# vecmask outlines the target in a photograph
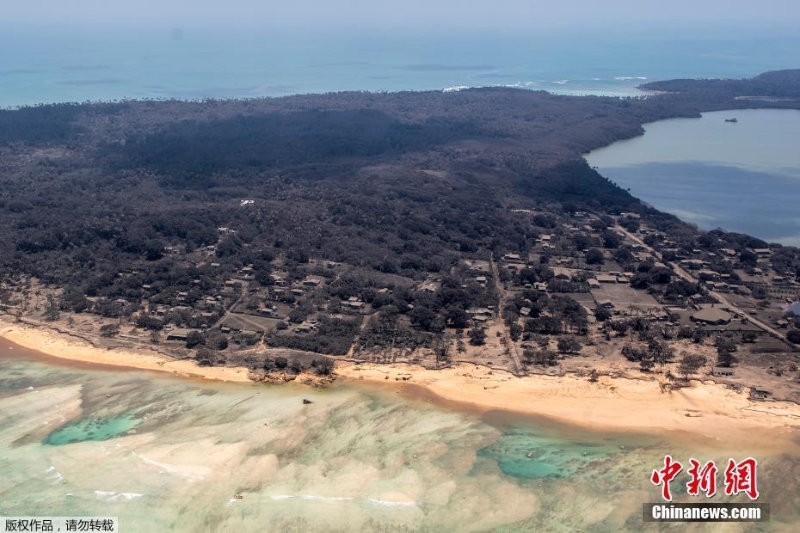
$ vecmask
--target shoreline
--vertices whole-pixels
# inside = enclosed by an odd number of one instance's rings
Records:
[[[122,348],[103,349],[77,337],[73,337],[47,329],[23,324],[13,324],[6,322],[0,322],[0,339],[14,345],[7,348],[19,347],[31,352],[30,358],[42,361],[50,361],[63,364],[80,363],[98,367],[161,372],[184,378],[243,383],[254,383],[248,376],[250,371],[244,367],[200,367],[194,361],[171,359],[153,350]]]
[[[426,398],[441,404],[456,404],[481,414],[497,411],[548,419],[555,422],[603,432],[674,433],[735,448],[742,443],[751,445],[756,439],[763,448],[785,449],[785,441],[791,440],[800,428],[800,405],[789,402],[773,401],[753,402],[746,395],[710,381],[691,381],[692,386],[662,393],[660,382],[656,379],[599,376],[597,383],[572,375],[557,376],[535,375],[516,377],[509,373],[464,363],[445,369],[433,370],[402,364],[347,363],[337,364],[336,372],[343,382],[360,383],[386,389],[414,398]],[[778,438],[774,440],[762,438],[768,434]]]
[[[399,88],[388,90],[378,88],[369,90],[349,89],[339,90],[335,89],[302,91],[269,95],[254,96],[245,94],[231,97],[219,97],[211,95],[201,96],[170,96],[166,97],[154,95],[123,96],[89,99],[77,103],[80,105],[112,105],[127,101],[140,103],[150,101],[168,101],[193,104],[202,103],[209,99],[243,101],[273,100],[325,95],[334,92],[366,94],[374,95],[408,93],[438,93],[459,92],[464,90],[506,89],[539,92],[545,92],[553,96],[623,98],[639,98],[661,94],[670,94],[665,91],[647,90],[635,85],[621,85],[618,91],[589,89],[560,89],[556,87],[543,88],[536,85],[528,87],[519,85],[498,83],[483,85],[448,85],[426,88]],[[19,103],[0,102],[0,110],[18,110],[22,108],[38,105],[51,106],[75,103],[74,99],[39,100]],[[608,79],[608,83],[621,81]]]
[[[664,393],[657,378],[636,378],[600,376],[597,382],[569,374],[561,376],[532,375],[517,377],[507,372],[464,362],[438,371],[402,363],[390,364],[360,363],[337,360],[335,370],[336,383],[362,385],[395,392],[411,399],[426,400],[454,409],[466,410],[482,415],[495,411],[549,420],[594,431],[650,433],[654,432],[679,433],[732,446],[757,440],[762,447],[781,447],[800,430],[800,404],[780,401],[750,401],[746,395],[711,381],[692,381],[691,386]],[[198,367],[194,361],[171,359],[155,351],[128,349],[104,349],[61,333],[29,325],[0,323],[0,339],[13,346],[0,346],[11,351],[22,349],[24,358],[76,367],[160,372],[184,379],[195,379],[244,384],[256,384],[245,367]],[[767,433],[776,437],[775,441],[763,438]]]

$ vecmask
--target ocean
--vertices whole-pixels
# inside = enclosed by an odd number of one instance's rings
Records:
[[[641,504],[659,501],[660,489],[649,482],[650,471],[661,466],[665,454],[725,461],[728,453],[753,453],[717,437],[689,441],[680,435],[605,433],[497,412],[480,415],[470,411],[350,383],[319,390],[291,384],[276,386],[215,383],[174,378],[166,374],[100,369],[41,362],[23,350],[2,345],[0,357],[0,516],[114,516],[125,533],[163,531],[401,532],[412,531],[586,531],[611,532],[644,530]],[[759,454],[761,500],[772,503],[772,522],[758,531],[792,531],[800,521],[798,472],[800,461],[792,444],[787,453]],[[672,483],[677,499],[687,499],[683,485]]]
[[[621,31],[538,30],[527,32],[428,30],[394,32],[329,30],[317,32],[193,30],[189,29],[135,30],[128,28],[34,28],[4,27],[0,25],[0,81],[0,108],[55,102],[111,101],[129,98],[148,99],[254,98],[337,91],[449,90],[465,87],[504,86],[577,95],[642,96],[638,86],[648,81],[678,78],[736,78],[752,76],[770,70],[800,67],[800,34],[742,28],[684,31],[634,27]],[[678,121],[649,126],[645,137],[593,153],[589,158],[603,173],[648,202],[703,227],[748,232],[762,238],[787,244],[800,244],[800,221],[793,211],[800,198],[796,149],[797,120],[751,115],[754,120],[727,127],[705,128],[714,118],[704,122]],[[707,148],[716,143],[711,155],[693,153],[689,144],[674,142],[685,134]],[[631,155],[642,149],[654,156],[647,160]],[[740,158],[743,153],[760,162],[758,168]],[[762,127],[766,119],[775,123],[777,130]],[[775,165],[766,157],[779,151]]]
[[[128,28],[33,28],[5,27],[0,25],[0,108],[43,103],[151,99],[253,98],[337,91],[451,90],[464,87],[507,86],[577,95],[642,96],[638,86],[648,81],[677,78],[749,77],[770,70],[800,67],[800,34],[739,28],[702,31],[631,28],[600,33],[574,30],[517,32],[449,30],[408,32],[335,30],[308,32],[242,30],[238,32],[187,29],[135,30]],[[703,227],[747,232],[767,240],[800,245],[800,219],[793,213],[800,197],[796,146],[797,118],[750,114],[733,128],[715,118],[650,125],[645,137],[592,153],[589,158],[606,175],[648,202]],[[717,145],[710,155],[691,152],[691,143],[676,143],[685,134],[705,148]],[[639,151],[653,156],[649,159],[633,155]]]
[[[650,471],[660,465],[664,454],[723,459],[720,441],[688,444],[680,435],[603,433],[502,413],[477,414],[354,384],[339,384],[322,392],[292,385],[276,387],[199,382],[142,372],[66,367],[32,359],[0,347],[0,516],[96,515],[120,517],[122,531],[563,531],[641,531],[641,503],[658,501],[658,489],[649,482]],[[0,30],[0,106],[142,98],[235,98],[351,90],[385,91],[430,90],[479,86],[510,86],[568,94],[639,95],[637,86],[645,81],[681,77],[739,77],[800,65],[799,36],[644,32],[585,35],[577,32],[379,34],[375,32],[302,35],[280,32],[146,31],[8,28]],[[795,531],[800,518],[797,453],[761,456],[763,497],[772,503],[772,522],[758,530]]]
[[[449,88],[485,86],[512,86],[568,94],[639,95],[637,86],[646,81],[684,77],[745,77],[769,70],[800,67],[800,38],[799,34],[736,29],[712,31],[675,31],[631,28],[600,33],[574,30],[488,31],[460,31],[452,30],[405,32],[367,30],[296,32],[274,30],[233,32],[174,28],[170,30],[134,30],[123,28],[31,28],[11,27],[0,25],[0,106],[9,107],[50,102],[112,100],[127,98],[212,98],[257,97],[337,91],[361,91],[439,90]]]

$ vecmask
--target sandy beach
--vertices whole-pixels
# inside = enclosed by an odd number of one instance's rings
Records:
[[[603,431],[672,431],[730,443],[749,442],[766,431],[784,441],[800,429],[800,405],[788,402],[750,401],[746,394],[712,382],[692,381],[691,387],[663,393],[658,380],[601,376],[595,384],[584,377],[568,375],[558,377],[535,375],[519,378],[505,372],[471,364],[461,364],[441,370],[429,370],[412,365],[336,362],[337,379],[393,390],[409,396],[433,398],[479,412],[503,411],[548,418],[555,421]],[[21,348],[35,351],[43,358],[53,358],[59,362],[164,372],[181,377],[244,383],[252,383],[245,367],[199,367],[193,361],[172,360],[155,351],[98,348],[85,341],[46,329],[19,324],[3,323],[0,327],[0,338],[5,339],[5,349]],[[771,439],[761,439],[761,444],[768,447]]]
[[[787,402],[755,402],[748,399],[746,392],[739,393],[717,383],[693,381],[691,387],[663,393],[657,380],[601,376],[596,383],[571,375],[556,377],[537,375],[518,378],[504,372],[464,363],[444,370],[431,370],[405,365],[387,365],[344,363],[337,367],[337,374],[346,379],[390,387],[415,395],[429,393],[447,402],[459,402],[480,411],[502,410],[548,418],[560,422],[597,430],[631,432],[672,431],[722,441],[733,446],[741,442],[751,442],[767,432],[783,441],[794,436],[800,427],[800,405]],[[761,439],[766,447],[770,447],[771,439]]]
[[[15,348],[10,343],[65,362],[76,362],[133,369],[164,372],[187,378],[204,379],[231,382],[252,383],[248,376],[248,369],[243,367],[200,367],[194,361],[172,360],[155,351],[119,349],[102,349],[76,337],[71,337],[43,328],[37,328],[21,324],[0,323],[0,339],[6,340],[4,348]]]

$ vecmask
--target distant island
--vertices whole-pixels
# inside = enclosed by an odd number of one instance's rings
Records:
[[[338,362],[405,363],[438,370],[462,361],[517,375],[570,373],[592,382],[610,374],[659,379],[670,391],[701,375],[724,383],[753,399],[800,400],[799,374],[800,314],[794,304],[800,295],[800,250],[725,231],[703,231],[644,204],[590,168],[581,154],[643,133],[642,124],[674,117],[696,117],[702,112],[754,108],[800,109],[800,70],[767,73],[748,80],[670,80],[641,86],[654,93],[643,98],[579,97],[505,88],[470,89],[452,92],[338,93],[252,100],[150,101],[44,105],[0,111],[0,314],[6,338],[46,352],[53,339],[81,339],[101,349],[132,354],[125,364],[182,369],[235,367],[246,370],[235,379],[281,381],[302,378],[325,382]]]

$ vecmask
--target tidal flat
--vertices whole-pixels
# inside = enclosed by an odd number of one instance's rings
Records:
[[[665,455],[725,459],[712,443],[701,445],[667,434],[603,433],[500,412],[477,414],[468,410],[449,409],[428,401],[347,382],[319,391],[296,385],[270,386],[196,381],[131,370],[72,368],[28,360],[6,351],[0,355],[0,501],[1,515],[117,515],[125,531],[305,531],[642,531],[641,503],[657,501],[658,491],[647,478]],[[759,457],[762,499],[771,503],[773,520],[766,530],[791,531],[800,519],[797,484],[800,461],[795,446]]]

